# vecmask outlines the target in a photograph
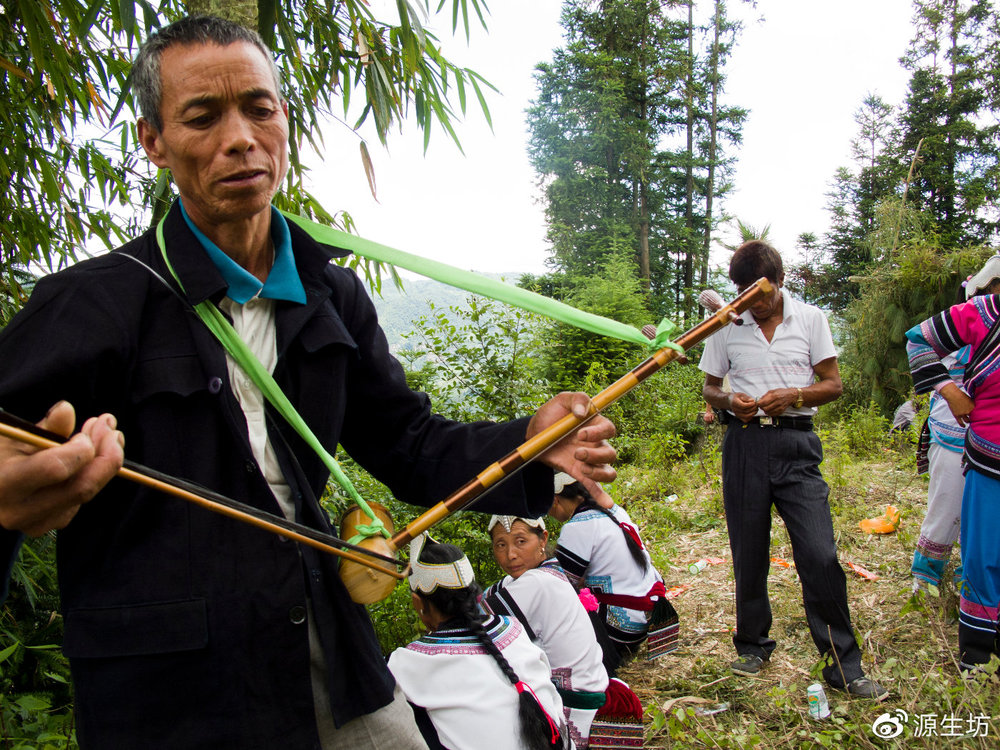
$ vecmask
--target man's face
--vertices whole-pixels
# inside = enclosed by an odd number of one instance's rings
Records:
[[[777,308],[781,301],[781,288],[784,276],[782,276],[778,281],[770,280],[771,286],[771,291],[758,298],[758,299],[749,309],[755,320],[760,321],[766,320],[776,313]],[[740,294],[751,285],[741,286],[737,284],[737,290]]]
[[[288,169],[288,139],[287,106],[279,97],[268,61],[256,47],[243,41],[224,46],[212,44],[175,45],[162,52],[160,71],[162,91],[160,107],[163,130],[157,131],[142,118],[139,122],[139,138],[152,163],[170,169],[191,219],[206,232],[216,224],[250,218],[267,210]]]

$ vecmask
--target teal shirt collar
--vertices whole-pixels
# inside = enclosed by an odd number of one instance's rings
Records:
[[[295,263],[287,220],[272,205],[271,210],[271,232],[275,253],[274,262],[267,278],[263,283],[235,262],[195,226],[184,209],[183,200],[179,200],[182,216],[228,285],[227,296],[242,305],[255,297],[283,300],[304,304],[307,299]]]

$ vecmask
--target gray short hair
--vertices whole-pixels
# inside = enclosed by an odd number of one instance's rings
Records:
[[[160,62],[163,51],[174,45],[195,44],[211,44],[226,46],[238,42],[246,42],[258,48],[264,56],[270,66],[277,92],[281,97],[281,77],[270,50],[256,32],[238,24],[221,18],[203,15],[192,15],[170,24],[149,37],[140,48],[132,67],[132,90],[141,115],[158,131],[162,130],[163,124],[160,108],[162,89]]]

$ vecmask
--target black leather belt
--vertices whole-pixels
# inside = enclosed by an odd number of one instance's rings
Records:
[[[809,431],[813,429],[812,417],[798,416],[774,416],[776,417],[763,416],[751,418],[746,424],[728,412],[723,412],[722,421],[725,424],[735,423],[744,425],[755,424],[764,427],[773,427]]]

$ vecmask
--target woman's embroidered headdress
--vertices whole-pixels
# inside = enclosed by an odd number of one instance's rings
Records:
[[[565,487],[578,481],[570,475],[564,472],[560,472],[555,475],[554,480],[554,490],[555,494],[561,494]]]
[[[420,561],[420,554],[427,542],[436,543],[424,532],[411,540],[409,557],[411,570],[408,580],[411,590],[431,594],[439,587],[451,589],[460,589],[465,588],[475,581],[474,572],[468,557],[464,555],[458,560],[446,563],[428,563]]]
[[[510,533],[512,525],[515,521],[520,521],[530,527],[533,527],[545,531],[546,529],[544,518],[528,518],[510,515],[493,515],[488,524],[487,531],[491,532],[494,527],[498,524],[502,525],[506,532]]]

